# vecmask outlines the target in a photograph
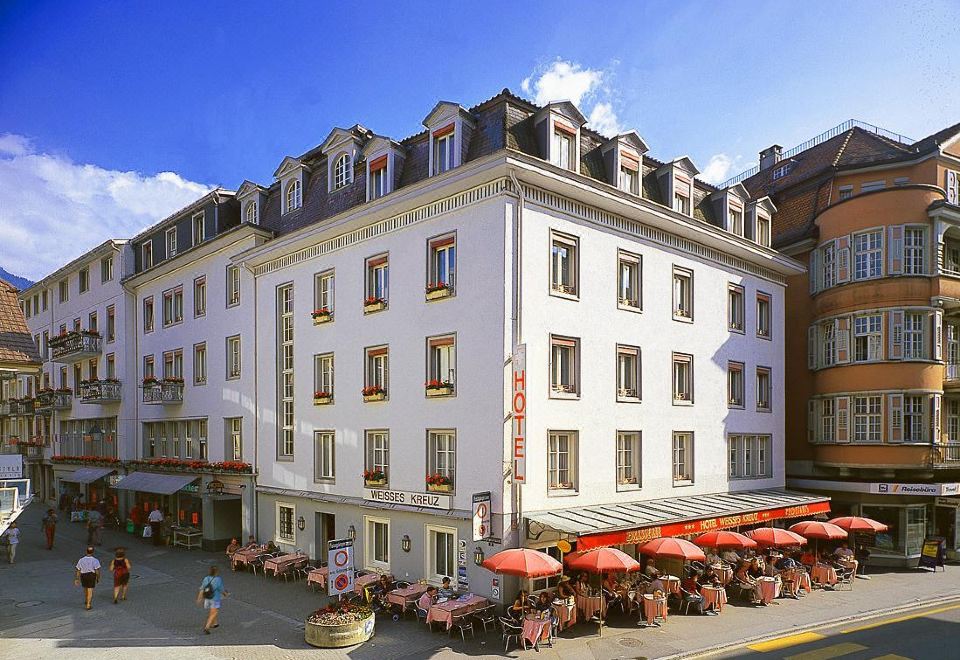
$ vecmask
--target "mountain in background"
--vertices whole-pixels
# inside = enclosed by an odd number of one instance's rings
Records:
[[[23,290],[32,286],[34,282],[22,277],[10,273],[1,267],[0,268],[0,279],[4,280],[18,289]]]

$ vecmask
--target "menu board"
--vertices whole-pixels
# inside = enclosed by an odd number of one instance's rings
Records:
[[[941,537],[929,537],[924,540],[921,550],[921,555],[919,559],[918,567],[930,568],[934,570],[938,567],[944,568],[946,549],[945,539]]]

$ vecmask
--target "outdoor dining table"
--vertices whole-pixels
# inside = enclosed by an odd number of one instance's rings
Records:
[[[671,575],[660,576],[661,581],[664,585],[667,592],[679,595],[680,591],[680,578]]]
[[[726,591],[723,587],[717,586],[703,585],[700,590],[703,600],[703,606],[705,610],[711,608],[719,612],[727,601]]]
[[[558,621],[559,629],[564,630],[574,625],[577,621],[577,610],[576,603],[568,601],[554,600],[553,607]]]
[[[522,635],[525,649],[527,641],[537,649],[540,642],[549,639],[550,631],[550,618],[545,619],[533,614],[529,614],[524,617],[522,628]]]
[[[719,564],[710,565],[722,584],[726,584],[729,583],[733,575],[733,568]]]
[[[380,575],[376,573],[371,573],[366,575],[354,578],[354,589],[357,594],[364,593],[364,588],[371,587],[378,582]],[[390,582],[393,582],[393,576],[388,576]]]
[[[666,621],[668,612],[667,601],[665,597],[658,598],[651,594],[644,594],[642,598],[643,604],[643,614],[648,624],[654,624],[656,618],[660,618]]]
[[[447,630],[451,630],[454,618],[459,617],[486,606],[490,603],[487,599],[479,596],[466,594],[458,598],[435,604],[430,608],[427,614],[426,623],[429,625],[435,622],[440,622],[445,624]]]
[[[308,586],[312,584],[316,584],[320,586],[320,588],[325,588],[327,582],[329,571],[328,567],[322,567],[320,568],[315,568],[308,573],[306,582]]]
[[[811,578],[809,573],[807,571],[798,569],[796,572],[795,578],[797,582],[795,589],[803,589],[809,594],[812,590]]]
[[[772,602],[779,595],[780,589],[780,582],[772,577],[763,576],[757,579],[760,586],[761,599],[763,603],[768,604]]]
[[[296,553],[290,553],[275,557],[271,557],[264,560],[264,574],[271,570],[273,571],[275,577],[278,576],[293,567],[304,564],[308,561],[307,555]]]
[[[606,605],[602,595],[590,596],[586,596],[578,594],[575,598],[576,606],[582,620],[590,620],[597,611],[601,612],[602,619],[606,617]]]
[[[421,595],[427,591],[427,585],[415,583],[404,588],[391,590],[387,595],[387,603],[398,606],[404,610],[409,602],[416,602]]]
[[[240,565],[248,565],[263,553],[263,549],[258,547],[259,548],[247,549],[240,549],[231,556],[231,563],[234,570]]]
[[[815,564],[811,571],[811,577],[813,581],[822,585],[835,585],[838,581],[836,570],[831,566],[823,564]]]

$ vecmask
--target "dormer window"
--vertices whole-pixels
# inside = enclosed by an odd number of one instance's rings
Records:
[[[766,216],[758,214],[757,219],[757,227],[756,242],[761,245],[769,247],[771,243],[770,224],[770,218]]]
[[[176,255],[177,251],[177,235],[176,228],[172,228],[166,231],[166,240],[167,258],[170,258]]]
[[[383,196],[389,192],[387,185],[387,162],[388,158],[386,154],[369,163],[369,200],[377,199]]]
[[[621,151],[620,154],[620,167],[618,183],[619,189],[630,194],[639,195],[640,161],[631,154]]]
[[[743,236],[744,232],[743,221],[743,213],[742,209],[731,207],[728,211],[728,227],[729,231],[739,236]]]
[[[285,195],[285,205],[284,203],[285,212],[290,212],[299,209],[302,205],[302,191],[299,179],[294,179],[287,184]]]
[[[772,175],[772,180],[776,181],[790,173],[793,164],[788,162],[778,166],[773,170]]]
[[[336,159],[334,168],[333,179],[333,190],[339,189],[344,187],[350,182],[351,168],[349,154],[343,153]]]
[[[258,204],[255,200],[247,203],[244,216],[246,222],[252,224],[256,224],[258,221]]]
[[[141,247],[142,252],[141,256],[142,268],[143,270],[153,267],[153,257],[152,242],[147,240]],[[61,294],[61,300],[63,297]]]
[[[455,124],[451,123],[445,127],[438,130],[433,133],[433,156],[434,174],[441,174],[454,167],[455,128]]]
[[[551,162],[555,165],[564,169],[572,170],[576,169],[572,165],[576,161],[575,150],[576,129],[558,120],[554,120],[554,130],[552,139]]]
[[[690,199],[685,192],[677,190],[674,193],[674,210],[685,215],[690,215]]]

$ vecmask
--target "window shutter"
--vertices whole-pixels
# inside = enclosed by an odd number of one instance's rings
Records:
[[[813,370],[817,369],[817,339],[818,329],[816,325],[812,325],[808,327],[808,369]]]
[[[935,310],[931,315],[931,328],[930,330],[932,338],[931,344],[932,346],[932,359],[936,361],[943,361],[943,314],[942,310]]]
[[[893,360],[899,360],[903,359],[903,344],[904,314],[903,310],[895,310],[888,313],[890,330],[889,337],[889,352],[888,359]]]
[[[816,247],[810,254],[808,275],[809,281],[809,290],[810,294],[814,294],[818,292],[819,288],[820,272],[819,264],[820,262],[820,250]]]
[[[903,273],[904,225],[889,226],[888,274],[894,275]]]
[[[836,279],[837,283],[845,283],[850,281],[850,236],[844,236],[836,239],[836,261],[837,275]]]
[[[940,444],[942,440],[941,435],[941,394],[933,394],[931,397],[931,410],[930,414],[931,422],[932,444]]]
[[[808,441],[811,443],[817,443],[817,432],[818,426],[816,416],[816,407],[817,401],[814,399],[809,399],[808,402],[807,428],[808,432]]]
[[[850,317],[844,317],[835,320],[836,325],[835,329],[836,335],[836,363],[848,363],[850,360],[849,342],[850,328]]]
[[[850,398],[849,396],[836,397],[836,433],[835,438],[837,443],[849,443],[849,420]]]
[[[901,443],[903,440],[903,394],[890,394],[888,397],[890,434],[889,439],[889,443]]]

